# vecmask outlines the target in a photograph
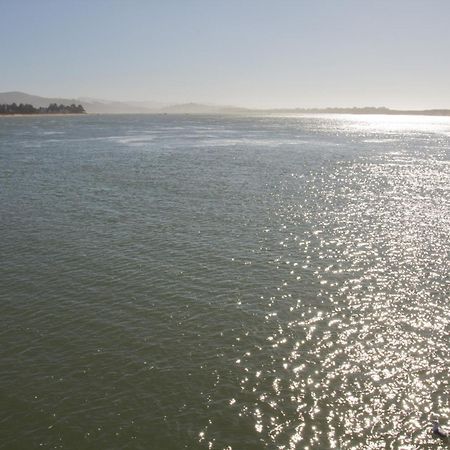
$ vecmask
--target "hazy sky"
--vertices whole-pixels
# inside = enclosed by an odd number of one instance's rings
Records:
[[[0,0],[0,91],[19,90],[39,95],[72,97],[85,96],[123,100],[152,100],[168,102],[190,101],[262,107],[362,106],[369,105],[408,108],[450,107],[450,0],[311,0],[307,1],[259,0],[153,0]]]

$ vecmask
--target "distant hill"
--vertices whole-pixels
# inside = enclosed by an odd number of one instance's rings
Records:
[[[56,103],[68,106],[72,104],[77,104],[81,103],[85,110],[89,113],[149,113],[154,112],[154,110],[144,106],[140,106],[123,102],[107,101],[108,100],[80,99],[53,98],[38,96],[16,91],[14,92],[10,92],[0,93],[0,104],[6,104],[17,103],[30,104],[37,108],[42,107],[46,107],[50,104]]]
[[[0,93],[0,104],[10,104],[14,103],[19,104],[30,104],[37,108],[42,107],[47,107],[51,104],[61,104],[67,106],[80,103],[80,101],[76,99],[54,98],[50,98],[42,97],[21,92],[10,92]]]
[[[88,113],[111,114],[115,114],[119,113],[124,114],[134,114],[151,113],[155,111],[145,107],[132,105],[124,102],[108,101],[87,101],[85,100],[80,102],[82,103]]]
[[[74,104],[81,104],[88,113],[115,114],[113,113],[132,114],[157,113],[162,114],[281,114],[367,114],[402,115],[419,115],[450,116],[450,109],[410,110],[396,110],[383,107],[323,108],[300,108],[266,109],[250,109],[231,106],[215,105],[208,105],[196,103],[189,103],[170,105],[151,101],[129,102],[123,102],[86,98],[75,99],[59,98],[47,98],[16,91],[0,93],[0,104],[30,104],[37,108],[46,107],[54,103],[68,106]]]
[[[233,114],[244,113],[248,111],[247,109],[228,106],[205,105],[196,103],[189,103],[177,105],[170,105],[158,102],[143,101],[139,102],[124,102],[96,99],[86,97],[77,99],[57,98],[51,98],[32,95],[25,93],[16,91],[10,92],[0,93],[0,104],[6,104],[17,103],[30,104],[36,107],[47,107],[49,104],[54,103],[65,105],[77,104],[81,103],[88,113],[102,113],[106,114],[121,113],[132,113],[130,114],[149,113],[180,114]]]

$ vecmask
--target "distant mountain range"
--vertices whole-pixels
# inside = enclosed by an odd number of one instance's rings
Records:
[[[81,104],[88,113],[113,114],[136,114],[149,113],[172,114],[278,114],[332,113],[337,114],[354,114],[421,115],[450,116],[450,109],[410,110],[395,110],[382,107],[324,108],[295,108],[273,109],[252,109],[229,106],[215,105],[209,105],[194,103],[177,104],[173,105],[147,101],[137,102],[124,102],[85,98],[72,99],[62,98],[48,98],[15,91],[0,93],[0,104],[30,104],[37,108],[42,107],[48,107],[51,102],[64,105]]]

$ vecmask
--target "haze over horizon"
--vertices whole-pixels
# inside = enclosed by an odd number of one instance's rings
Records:
[[[174,0],[165,3],[137,1],[43,1],[33,3],[22,0],[13,2],[0,0],[0,44],[3,66],[0,81],[0,91],[21,91],[48,97],[89,97],[123,101],[153,101],[165,103],[195,102],[258,108],[287,108],[375,106],[404,109],[450,108],[450,59],[450,30],[448,26],[450,2],[443,0],[358,1],[354,0],[309,2],[230,1],[225,3],[202,1],[183,2]]]

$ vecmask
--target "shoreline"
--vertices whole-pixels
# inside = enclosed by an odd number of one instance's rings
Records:
[[[95,112],[91,113],[57,113],[35,114],[0,114],[0,119],[5,118],[21,118],[25,117],[29,118],[42,117],[72,117],[77,116],[81,117],[92,116],[154,116],[154,115],[161,116],[225,116],[230,117],[234,116],[238,117],[253,116],[311,116],[330,116],[337,115],[360,116],[387,116],[436,117],[445,117],[450,118],[450,114],[445,114],[427,113],[426,111],[410,112],[397,111],[381,112],[346,112],[292,111],[272,111],[248,110],[250,111],[229,113],[225,112],[218,112],[214,113],[210,112],[200,113],[184,112],[174,113],[160,112],[130,113],[99,113]]]

